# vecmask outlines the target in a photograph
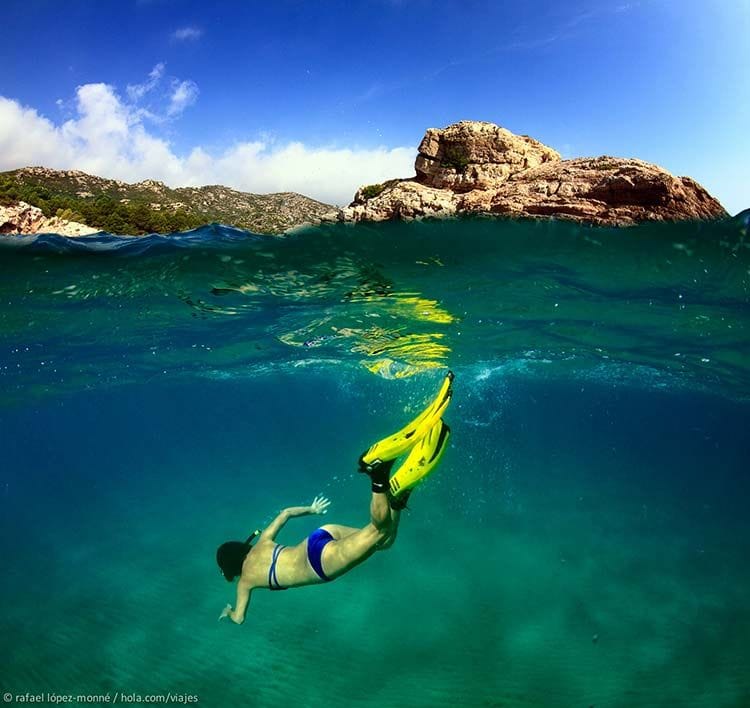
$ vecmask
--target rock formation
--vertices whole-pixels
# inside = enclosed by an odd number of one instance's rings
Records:
[[[695,181],[687,177],[675,177],[660,167],[640,160],[608,157],[562,160],[558,152],[527,136],[519,136],[491,123],[463,121],[442,129],[429,129],[421,142],[415,165],[416,178],[397,179],[359,189],[352,203],[338,214],[339,221],[372,221],[477,213],[519,218],[556,217],[599,225],[631,225],[644,221],[665,221],[721,218],[728,215],[720,203]]]
[[[50,218],[44,216],[40,209],[21,201],[14,206],[4,207],[0,205],[0,234],[23,234],[52,233],[67,236],[83,236],[98,233],[99,230],[79,223],[54,217]]]

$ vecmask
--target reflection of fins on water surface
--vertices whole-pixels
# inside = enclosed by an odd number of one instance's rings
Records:
[[[405,501],[404,496],[408,497],[408,492],[425,479],[437,466],[446,448],[450,433],[450,427],[441,420],[437,421],[412,449],[405,461],[390,479],[389,484],[391,496],[395,502]],[[391,504],[395,508],[401,508],[401,504]]]
[[[402,455],[415,445],[420,439],[424,438],[440,419],[449,404],[452,394],[452,383],[454,376],[452,372],[448,372],[437,395],[433,400],[414,420],[397,432],[375,443],[359,458],[360,471],[370,473],[377,467]]]

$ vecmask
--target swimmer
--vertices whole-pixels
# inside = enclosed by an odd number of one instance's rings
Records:
[[[256,531],[245,541],[228,541],[218,548],[216,558],[222,575],[229,583],[238,578],[235,606],[226,605],[218,620],[226,618],[239,625],[244,622],[252,592],[257,589],[282,590],[329,582],[348,572],[378,551],[390,548],[396,539],[401,513],[413,489],[436,468],[446,447],[450,430],[441,417],[451,399],[453,375],[449,373],[437,398],[411,423],[399,432],[373,445],[360,457],[359,466],[371,479],[370,521],[362,528],[325,523],[296,545],[282,545],[276,542],[277,534],[291,518],[309,515],[325,515],[331,502],[326,497],[316,496],[310,505],[285,508],[264,531]],[[390,472],[397,457],[408,453],[405,461],[391,477]]]

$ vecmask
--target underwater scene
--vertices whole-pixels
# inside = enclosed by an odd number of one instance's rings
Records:
[[[13,694],[96,695],[102,703],[134,703],[169,694],[162,702],[257,706],[736,707],[750,706],[750,515],[750,270],[749,211],[724,221],[597,229],[560,221],[452,220],[308,227],[281,238],[214,225],[171,236],[121,237],[0,236],[0,464],[3,577],[0,646],[2,690]],[[236,593],[216,566],[216,546],[268,525],[282,508],[308,504],[321,493],[332,501],[324,522],[360,527],[369,521],[370,480],[358,471],[358,458],[372,443],[401,428],[430,402],[449,369],[455,373],[452,402],[443,416],[452,432],[439,468],[414,491],[402,516],[397,542],[335,581],[284,593],[255,591],[243,626],[216,619]],[[322,523],[320,516],[305,516],[286,523],[277,540],[295,545]]]

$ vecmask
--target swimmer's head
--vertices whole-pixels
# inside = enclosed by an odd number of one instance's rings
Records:
[[[218,564],[225,579],[230,582],[234,580],[237,576],[241,575],[243,562],[245,558],[252,548],[248,540],[247,542],[231,541],[226,542],[217,548],[216,559]]]

